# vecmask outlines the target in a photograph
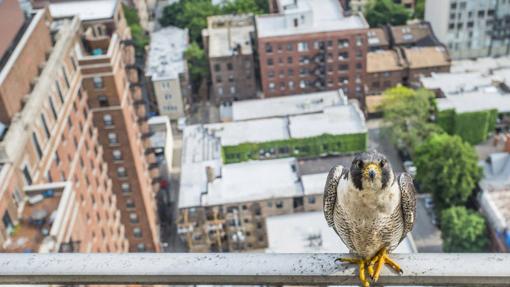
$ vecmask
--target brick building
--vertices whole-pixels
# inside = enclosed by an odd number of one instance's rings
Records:
[[[13,48],[12,54],[0,68],[0,105],[2,117],[0,128],[0,217],[0,240],[2,252],[127,252],[128,243],[117,205],[117,198],[112,191],[112,182],[107,175],[107,166],[104,160],[104,150],[98,141],[99,133],[93,122],[93,115],[88,107],[89,96],[81,86],[83,76],[78,64],[77,46],[79,42],[80,21],[76,18],[49,27],[50,19],[46,10],[38,10],[28,18],[25,29],[20,38],[10,44]]]
[[[360,141],[355,151],[366,150],[366,127],[363,113],[353,102],[349,103],[341,91],[329,91],[319,93],[233,102],[233,122],[187,126],[184,130],[180,185],[178,232],[191,252],[255,250],[267,247],[266,217],[308,211],[320,211],[322,207],[323,188],[328,173],[302,175],[297,159],[310,151],[327,147],[331,150],[322,150],[323,154],[341,154],[339,147],[354,146],[352,139],[359,136]],[[233,153],[244,151],[258,145],[248,156],[236,157]],[[322,135],[341,138],[337,143],[329,137],[327,142],[321,142]],[[311,146],[318,141],[320,146]]]
[[[253,15],[223,15],[219,16],[208,17],[208,28],[203,30],[202,34],[209,62],[212,86],[212,101],[218,104],[247,99],[252,99],[256,97],[257,91],[255,75],[255,67],[253,43],[254,31],[254,19]]]
[[[0,35],[3,35],[0,38],[0,63],[2,63],[2,59],[4,54],[8,51],[14,41],[15,37],[21,33],[21,28],[25,22],[25,18],[17,0],[6,0],[1,2],[0,3]]]
[[[138,84],[139,76],[134,68],[134,47],[129,44],[131,37],[119,1],[111,0],[109,2],[103,1],[104,8],[91,13],[89,8],[94,5],[95,1],[68,2],[51,4],[50,10],[54,18],[63,19],[77,15],[83,20],[81,31],[81,41],[76,45],[77,55],[77,63],[83,75],[82,86],[88,95],[87,105],[93,117],[93,123],[98,131],[98,140],[103,148],[105,161],[108,167],[108,176],[112,182],[112,190],[117,198],[117,207],[120,212],[121,221],[126,228],[126,234],[131,252],[142,251],[159,251],[159,228],[157,215],[156,194],[159,188],[159,168],[154,154],[151,149],[150,134],[145,103],[142,97],[142,92]]]
[[[429,76],[435,72],[448,72],[451,64],[450,56],[446,47],[437,40],[429,24],[425,22],[422,22],[413,24],[401,26],[387,26],[380,28],[375,28],[368,31],[368,40],[370,52],[367,55],[367,69],[366,86],[368,95],[379,95],[385,90],[399,84],[415,87],[420,86],[420,77],[425,76]]]
[[[356,99],[364,106],[364,86],[366,75],[367,34],[368,25],[362,15],[345,16],[339,1],[335,0],[321,0],[317,1],[303,0],[292,1],[280,0],[275,3],[278,14],[256,16],[257,46],[262,89],[265,97],[271,97],[295,94],[308,93],[317,91],[342,89],[349,98]]]

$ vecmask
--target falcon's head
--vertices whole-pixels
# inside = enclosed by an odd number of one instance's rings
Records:
[[[374,150],[375,151],[364,152],[356,155],[351,165],[350,172],[351,180],[353,184],[359,191],[368,190],[372,190],[376,191],[384,189],[389,185],[390,185],[394,175],[390,164],[384,155]]]

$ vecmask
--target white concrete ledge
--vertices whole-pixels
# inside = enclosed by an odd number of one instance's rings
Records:
[[[339,255],[329,254],[297,254],[231,253],[211,254],[175,253],[153,254],[144,253],[134,254],[0,254],[0,284],[223,284],[229,285],[233,284],[252,285],[270,284],[275,285],[355,285],[360,284],[355,273],[358,268],[348,265],[336,265],[333,260]],[[399,262],[404,270],[404,275],[398,275],[385,268],[378,284],[387,286],[394,285],[438,285],[443,286],[450,285],[467,286],[471,285],[510,286],[510,254],[394,254],[393,258]]]

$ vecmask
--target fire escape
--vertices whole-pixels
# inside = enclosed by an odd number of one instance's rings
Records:
[[[327,69],[326,65],[327,59],[327,54],[326,45],[324,41],[318,41],[318,52],[314,55],[313,60],[313,64],[316,66],[313,70],[312,75],[314,79],[312,83],[314,87],[318,90],[322,91],[326,89],[327,73]]]

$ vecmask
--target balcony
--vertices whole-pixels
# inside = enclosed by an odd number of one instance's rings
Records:
[[[0,254],[0,284],[155,284],[192,285],[196,284],[243,285],[353,285],[360,284],[355,273],[357,268],[350,265],[339,265],[332,263],[339,254],[275,254],[253,253],[207,253],[195,254],[191,253],[155,254],[148,253],[128,254],[64,254]],[[508,286],[510,279],[510,254],[396,254],[392,256],[402,265],[404,275],[393,274],[388,268],[384,268],[378,285],[389,285],[412,286],[418,285],[435,286],[455,285],[464,286]]]

